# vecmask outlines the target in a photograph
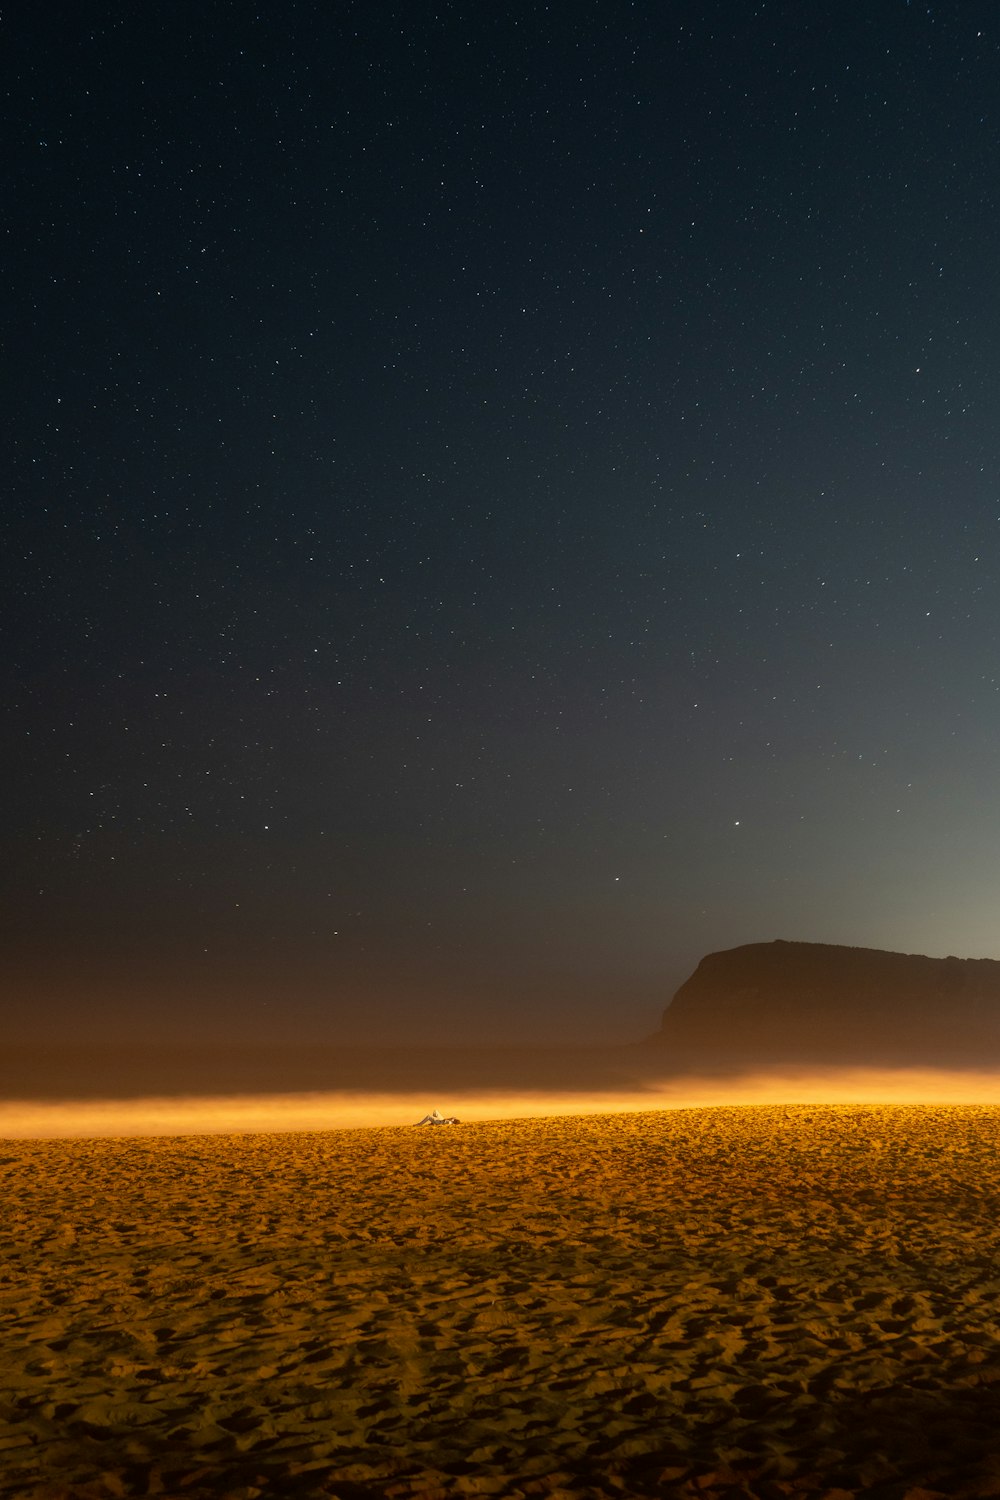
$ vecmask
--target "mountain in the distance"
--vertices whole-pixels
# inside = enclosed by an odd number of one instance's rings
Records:
[[[869,949],[778,940],[708,954],[678,991],[664,1013],[661,1029],[649,1040],[678,1063],[790,1062],[924,1066],[995,1066],[1000,1064],[1000,960],[935,958]]]

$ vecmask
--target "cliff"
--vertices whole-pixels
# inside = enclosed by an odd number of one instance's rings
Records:
[[[739,947],[707,955],[677,992],[664,1014],[661,1029],[649,1040],[683,1063],[790,1061],[923,1066],[995,1066],[1000,1063],[1000,960],[937,958],[831,945],[777,941]]]

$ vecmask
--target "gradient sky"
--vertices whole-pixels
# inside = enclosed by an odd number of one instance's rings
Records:
[[[672,991],[706,951],[774,937],[1000,958],[1000,14],[993,0],[824,6],[778,3],[298,4],[253,8],[209,3],[4,16],[16,169],[8,194],[4,507],[6,705],[2,957],[6,1036],[631,1041],[653,1030]]]

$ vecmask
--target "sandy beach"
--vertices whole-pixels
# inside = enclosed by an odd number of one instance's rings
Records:
[[[910,1107],[849,1104],[721,1107],[412,1127],[249,1135],[0,1141],[4,1211],[0,1235],[0,1494],[20,1500],[94,1500],[133,1495],[435,1500],[464,1495],[582,1500],[590,1496],[904,1498],[1000,1496],[1000,1107],[965,1105]]]

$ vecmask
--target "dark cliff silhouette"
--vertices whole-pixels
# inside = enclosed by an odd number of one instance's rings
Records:
[[[942,959],[841,946],[779,941],[737,947],[705,956],[665,1010],[661,1029],[649,1040],[672,1066],[739,1065],[769,1061],[890,1066],[993,1067],[1000,1065],[1000,961],[950,957]]]

